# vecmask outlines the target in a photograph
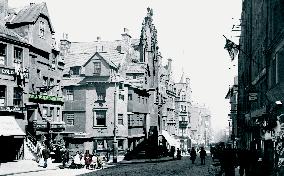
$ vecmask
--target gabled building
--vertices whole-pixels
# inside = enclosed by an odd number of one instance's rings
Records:
[[[1,14],[1,30],[0,51],[1,49],[0,64],[4,75],[1,88],[2,95],[1,102],[2,111],[1,115],[14,116],[17,120],[22,128],[27,134],[27,146],[34,152],[36,152],[35,146],[41,135],[45,135],[49,139],[53,138],[51,133],[57,133],[65,129],[62,120],[61,112],[63,103],[60,84],[64,63],[59,57],[59,52],[56,48],[53,36],[54,30],[47,9],[46,3],[36,4],[32,3],[16,11],[9,8],[7,0],[0,0]],[[23,143],[20,143],[17,149],[11,147],[10,149],[18,152],[18,156],[9,153],[10,159],[19,158],[19,154],[23,158],[23,149]]]
[[[183,73],[179,82],[175,84],[176,93],[175,104],[175,115],[177,122],[177,131],[178,131],[177,135],[180,142],[181,148],[183,152],[186,152],[191,146],[191,137],[190,139],[191,131],[191,116],[190,109],[192,105],[191,104],[191,94],[190,79],[188,78],[187,77],[185,81],[184,78],[184,73]]]

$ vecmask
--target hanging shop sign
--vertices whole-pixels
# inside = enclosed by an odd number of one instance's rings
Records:
[[[7,75],[14,75],[15,73],[15,69],[5,68],[0,68],[0,74]]]

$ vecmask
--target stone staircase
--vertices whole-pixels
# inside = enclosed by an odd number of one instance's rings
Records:
[[[38,148],[37,144],[38,144],[36,139],[29,133],[27,131],[26,135],[27,135],[25,140],[24,143],[24,159],[27,160],[36,160],[37,158],[37,148]]]

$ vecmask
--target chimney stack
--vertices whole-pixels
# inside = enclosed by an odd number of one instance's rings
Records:
[[[97,41],[101,41],[101,37],[99,36],[97,36]]]
[[[31,6],[35,4],[34,2],[31,2],[30,5]]]
[[[129,30],[126,28],[123,29],[123,34],[121,34],[122,36],[122,42],[123,40],[125,44],[129,45],[130,43],[130,39],[132,38],[129,34]]]
[[[67,33],[63,33],[63,39],[60,40],[60,44],[59,48],[61,53],[63,54],[61,55],[66,55],[68,52],[71,46],[71,43],[68,39],[68,35]]]
[[[172,59],[170,58],[168,58],[168,71],[170,71],[171,73],[172,67]]]

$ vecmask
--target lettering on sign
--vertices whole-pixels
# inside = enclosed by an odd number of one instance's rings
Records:
[[[6,75],[14,75],[15,74],[15,70],[14,69],[4,68],[0,68],[0,73]]]
[[[257,99],[257,93],[249,93],[249,101],[256,101]]]

